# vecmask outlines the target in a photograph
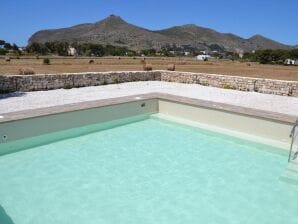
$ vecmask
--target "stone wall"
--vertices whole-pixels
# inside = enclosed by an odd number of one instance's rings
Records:
[[[14,75],[0,76],[0,92],[4,93],[11,92],[22,91],[24,92],[31,91],[48,90],[64,88],[66,89],[82,87],[91,86],[105,85],[109,84],[118,83],[138,81],[149,81],[160,80],[160,72],[155,72],[96,72],[65,74],[36,75]]]
[[[277,80],[231,76],[213,74],[180,72],[176,71],[172,72],[168,71],[141,71],[139,72],[103,72],[63,74],[39,75],[4,75],[0,76],[0,93],[5,93],[10,92],[21,91],[25,92],[30,91],[47,90],[63,88],[67,89],[79,87],[103,85],[117,83],[139,81],[162,81],[197,84],[221,88],[231,89],[235,89],[243,91],[251,91],[270,94],[290,96],[298,97],[298,82]]]
[[[252,91],[262,93],[279,95],[288,96],[293,96],[298,97],[298,82],[290,81],[276,80],[256,78],[233,76],[222,75],[214,74],[196,73],[182,72],[177,72],[161,71],[161,81],[175,82],[186,83],[198,84],[207,86],[230,89],[234,89],[242,91]]]

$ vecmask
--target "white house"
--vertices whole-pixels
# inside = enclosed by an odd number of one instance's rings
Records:
[[[196,57],[197,60],[203,60],[201,61],[206,60],[207,60],[211,58],[211,56],[206,54],[201,54],[197,56]]]
[[[200,54],[203,55],[207,55],[208,53],[208,52],[204,50],[205,51],[200,51]]]
[[[68,50],[68,54],[69,56],[73,56],[77,55],[77,50],[75,48],[71,47],[69,47]]]
[[[286,65],[298,65],[298,60],[288,59],[286,59],[284,63]]]

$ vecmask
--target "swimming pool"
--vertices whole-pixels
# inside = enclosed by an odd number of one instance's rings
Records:
[[[102,123],[88,125],[17,140],[12,142],[12,147],[18,147],[18,151],[0,156],[0,218],[8,223],[22,224],[83,223],[204,223],[268,223],[277,224],[281,223],[294,224],[298,223],[297,209],[298,187],[279,180],[287,165],[287,153],[280,148],[243,139],[229,135],[171,121],[171,115],[147,113]],[[165,110],[165,105],[159,105],[159,110]],[[6,147],[11,143],[1,144]]]

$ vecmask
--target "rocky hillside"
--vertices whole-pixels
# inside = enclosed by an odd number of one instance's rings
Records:
[[[48,41],[61,40],[72,42],[87,42],[103,44],[109,44],[119,46],[124,46],[133,49],[141,49],[152,48],[159,49],[166,46],[174,46],[186,48],[194,48],[202,50],[218,50],[238,52],[244,51],[245,52],[261,49],[288,49],[292,46],[285,45],[261,36],[260,35],[256,35],[248,39],[245,39],[233,34],[225,33],[221,33],[211,29],[205,28],[190,24],[190,25],[177,26],[162,30],[156,31],[152,31],[128,23],[118,16],[112,15],[103,20],[95,23],[83,24],[67,28],[48,30],[43,30],[36,33],[29,39],[29,43],[35,42],[39,42],[43,43]]]

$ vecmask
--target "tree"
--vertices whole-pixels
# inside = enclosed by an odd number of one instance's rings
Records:
[[[3,47],[7,50],[11,50],[12,48],[11,44],[9,43],[4,43]]]
[[[30,44],[26,47],[27,52],[34,54],[39,54],[44,55],[48,53],[48,49],[46,48],[44,44],[39,43],[35,42],[34,42]]]
[[[3,46],[6,42],[4,40],[0,40],[0,46]]]
[[[298,59],[298,49],[294,49],[289,52],[289,57],[293,59]]]
[[[156,50],[154,49],[144,49],[143,51],[142,49],[140,53],[143,55],[148,56],[155,56],[156,54]]]
[[[0,55],[5,55],[9,52],[5,49],[3,48],[0,48]]]
[[[90,44],[89,46],[89,50],[90,54],[95,56],[100,57],[104,56],[104,47],[102,45],[98,44]]]
[[[14,43],[12,46],[12,50],[17,51],[19,51],[19,47]]]

